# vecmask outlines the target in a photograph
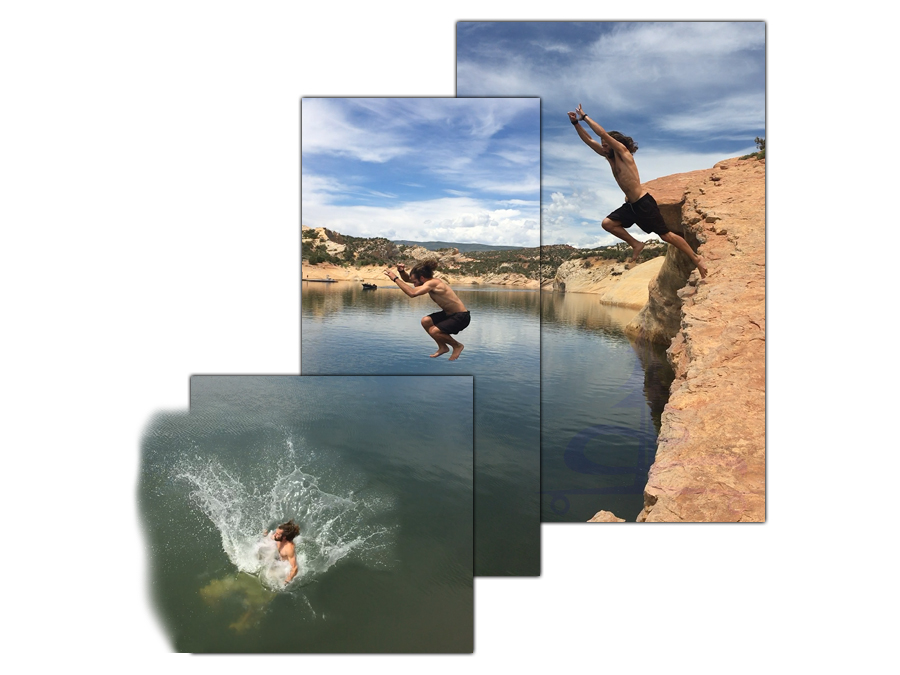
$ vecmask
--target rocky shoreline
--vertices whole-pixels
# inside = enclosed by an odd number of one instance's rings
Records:
[[[602,304],[640,309],[645,306],[649,298],[648,288],[651,281],[656,277],[664,262],[664,257],[657,257],[638,265],[634,265],[596,258],[575,259],[564,262],[558,269],[553,281],[544,285],[545,289],[569,293],[588,293],[598,295],[598,301]]]
[[[396,286],[383,273],[387,266],[343,266],[330,263],[321,263],[313,265],[304,263],[302,271],[302,280],[316,280],[330,278],[340,281],[347,281],[365,283],[371,283],[381,286]],[[437,271],[434,276],[445,280],[449,285],[493,285],[535,290],[539,288],[539,282],[528,278],[521,274],[507,273],[499,273],[480,276],[471,276],[448,274]]]
[[[602,304],[637,309],[644,307],[649,300],[648,286],[657,275],[663,264],[665,258],[659,257],[636,266],[598,258],[590,258],[567,261],[561,265],[555,278],[541,286],[538,281],[517,273],[495,273],[478,276],[469,276],[438,271],[435,276],[444,279],[451,285],[492,285],[533,290],[538,289],[571,293],[585,293],[598,295],[598,301]],[[303,264],[303,280],[330,279],[380,285],[393,285],[383,273],[385,266],[344,266],[331,263],[312,264]]]

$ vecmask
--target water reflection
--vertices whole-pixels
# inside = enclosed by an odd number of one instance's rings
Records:
[[[454,289],[472,314],[472,324],[456,337],[466,346],[459,360],[451,362],[446,358],[427,358],[436,345],[421,327],[420,318],[439,309],[427,295],[412,299],[390,284],[373,291],[364,290],[359,282],[339,282],[331,284],[304,283],[302,288],[301,365],[302,374],[451,374],[475,376],[475,575],[538,575],[540,562],[540,291],[504,287],[454,285]]]
[[[608,510],[627,520],[635,520],[643,505],[642,493],[654,458],[662,411],[667,401],[672,374],[663,349],[653,345],[634,343],[624,334],[624,327],[639,310],[601,305],[596,295],[542,293],[542,521],[586,521],[600,510]]]

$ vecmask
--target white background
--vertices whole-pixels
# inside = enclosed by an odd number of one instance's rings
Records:
[[[3,387],[4,648],[40,670],[95,665],[101,669],[243,672],[248,666],[373,672],[744,672],[871,672],[887,666],[887,639],[896,637],[896,526],[892,521],[894,362],[890,329],[879,321],[882,262],[861,221],[849,230],[852,203],[883,186],[873,183],[870,133],[893,112],[880,101],[893,76],[879,76],[894,44],[884,17],[792,16],[773,4],[681,3],[681,17],[669,15],[671,4],[646,4],[647,15],[668,18],[748,18],[768,20],[769,262],[768,524],[753,526],[543,526],[543,577],[476,580],[476,655],[465,656],[176,657],[148,601],[146,559],[135,499],[140,437],[153,412],[186,408],[191,373],[297,373],[299,368],[299,101],[302,96],[448,96],[455,92],[455,21],[459,19],[638,18],[633,12],[590,16],[610,6],[579,3],[567,17],[557,7],[489,1],[446,3],[157,2],[3,3],[0,13],[0,193]],[[864,68],[853,55],[862,50],[870,61]],[[893,130],[879,142],[892,148]]]

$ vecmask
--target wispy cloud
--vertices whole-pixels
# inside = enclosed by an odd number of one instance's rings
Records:
[[[466,234],[466,241],[534,246],[538,244],[540,155],[539,130],[540,108],[537,99],[503,98],[449,99],[315,99],[303,101],[302,174],[302,217],[305,225],[322,225],[357,236],[389,236],[408,239],[445,239],[453,232]],[[524,206],[514,216],[505,207],[516,199]]]
[[[412,152],[413,148],[400,136],[388,130],[382,130],[378,133],[372,133],[367,129],[352,123],[343,107],[327,99],[311,99],[303,102],[302,132],[301,141],[302,153],[306,155],[325,154],[350,157],[365,162],[383,163],[399,156]]]

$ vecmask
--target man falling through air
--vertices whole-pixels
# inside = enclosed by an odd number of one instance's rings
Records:
[[[442,280],[433,278],[433,273],[438,264],[437,260],[427,260],[417,264],[407,273],[403,264],[396,265],[399,275],[393,274],[390,268],[383,273],[397,284],[404,293],[412,298],[428,293],[432,300],[441,307],[441,311],[426,316],[420,321],[423,327],[438,345],[438,350],[429,356],[435,358],[453,350],[449,360],[457,360],[465,347],[451,336],[464,330],[470,324],[470,313],[452,289]]]
[[[702,259],[694,253],[689,244],[679,235],[668,230],[654,198],[642,187],[633,154],[639,149],[633,139],[615,131],[608,132],[596,122],[587,116],[579,103],[575,112],[568,112],[569,119],[583,142],[608,160],[615,180],[625,194],[626,203],[608,215],[601,223],[604,229],[629,244],[633,250],[632,260],[636,261],[645,245],[631,236],[625,229],[636,223],[646,234],[655,233],[664,241],[674,246],[687,255],[696,266],[702,278],[706,277],[708,271]],[[602,142],[598,143],[578,122],[585,121],[592,131],[600,137]]]

